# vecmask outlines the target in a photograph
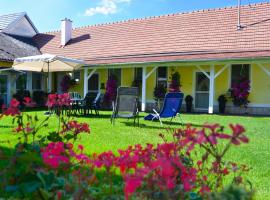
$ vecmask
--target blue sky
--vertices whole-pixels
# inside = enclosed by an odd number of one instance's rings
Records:
[[[40,32],[49,31],[59,29],[60,25],[60,20],[66,17],[72,19],[75,27],[93,24],[103,23],[128,19],[167,14],[201,9],[221,7],[237,5],[237,0],[163,0],[1,0],[0,7],[0,15],[9,13],[26,11]],[[264,0],[242,0],[242,4],[256,3]]]

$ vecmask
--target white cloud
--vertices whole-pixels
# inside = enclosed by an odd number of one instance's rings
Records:
[[[93,7],[86,9],[84,15],[87,16],[92,16],[98,14],[108,15],[109,14],[114,14],[118,12],[118,8],[119,4],[124,3],[128,3],[132,0],[101,0],[100,4],[99,6]]]

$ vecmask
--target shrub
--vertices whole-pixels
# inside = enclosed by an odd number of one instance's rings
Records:
[[[33,97],[33,101],[36,102],[37,106],[38,106],[42,107],[46,105],[45,104],[46,93],[43,91],[34,91],[32,95]]]
[[[155,86],[154,91],[154,95],[155,99],[163,99],[165,97],[167,90],[167,89],[163,84],[159,84]]]
[[[172,92],[179,92],[180,90],[181,85],[180,82],[180,76],[179,72],[174,72],[171,76],[171,82],[169,86],[169,91]]]
[[[81,133],[91,133],[88,124],[66,119],[59,114],[59,129],[41,138],[35,137],[42,127],[48,127],[48,117],[40,122],[37,116],[21,113],[18,108],[19,102],[13,98],[10,107],[3,111],[2,117],[10,114],[19,126],[14,130],[25,138],[17,144],[11,156],[5,155],[4,159],[9,161],[8,165],[0,167],[0,189],[2,197],[16,199],[118,199],[225,199],[236,195],[237,199],[251,199],[253,194],[242,174],[250,170],[246,165],[234,163],[225,159],[227,153],[232,146],[237,146],[249,142],[243,126],[236,124],[229,124],[230,133],[218,124],[206,124],[201,128],[195,128],[190,125],[172,131],[172,139],[168,140],[164,135],[159,134],[163,142],[155,146],[151,144],[144,146],[139,144],[120,150],[116,154],[111,151],[86,156],[83,146],[76,143]],[[60,107],[66,103],[65,96],[56,98],[50,96],[47,105]],[[224,180],[232,177],[231,184],[226,185]],[[114,181],[119,171],[121,176],[117,182]]]
[[[13,99],[14,98],[20,102],[20,107],[23,108],[24,108],[24,104],[23,102],[25,97],[30,97],[30,91],[28,90],[19,90],[13,95]]]

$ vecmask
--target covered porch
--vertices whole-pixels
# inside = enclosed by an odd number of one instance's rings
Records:
[[[171,74],[176,71],[180,73],[181,91],[186,95],[184,96],[190,95],[194,98],[193,105],[193,110],[196,112],[206,112],[210,114],[217,112],[218,103],[217,100],[220,94],[227,94],[234,79],[237,78],[237,73],[246,73],[246,75],[250,81],[250,86],[251,86],[249,98],[250,101],[249,108],[253,114],[265,114],[270,113],[270,96],[268,95],[270,91],[270,61],[266,60],[232,60],[230,61],[221,61],[189,62],[178,62],[148,63],[126,64],[99,66],[88,66],[84,67],[83,78],[83,95],[85,96],[92,88],[93,81],[97,80],[96,87],[98,91],[103,90],[109,75],[113,71],[119,71],[117,76],[120,77],[120,81],[119,86],[132,86],[132,84],[136,79],[139,79],[141,83],[140,87],[141,93],[141,97],[140,102],[142,111],[151,110],[151,106],[154,102],[153,92],[156,85],[160,82],[165,82],[168,89],[171,78]],[[228,102],[228,113],[234,113],[235,109],[232,103]]]

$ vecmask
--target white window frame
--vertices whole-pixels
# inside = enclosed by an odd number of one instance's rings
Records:
[[[193,72],[193,79],[192,83],[193,81],[193,87],[192,85],[193,89],[193,93],[192,91],[193,99],[194,109],[198,111],[206,111],[209,109],[207,108],[197,108],[196,105],[196,83],[197,85],[196,80],[197,82],[196,77],[196,76],[198,72],[203,73],[202,71],[194,69]],[[206,73],[210,73],[210,70],[205,70]],[[209,89],[208,94],[210,94],[210,88]],[[207,93],[206,91],[205,93]],[[209,86],[210,87],[210,84]],[[215,105],[215,102],[214,103]]]

